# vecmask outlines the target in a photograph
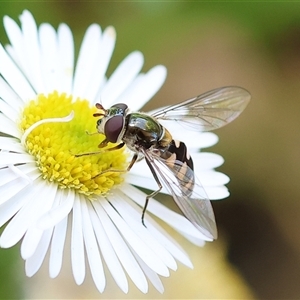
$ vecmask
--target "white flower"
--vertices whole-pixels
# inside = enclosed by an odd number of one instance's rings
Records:
[[[54,279],[61,270],[67,227],[71,226],[71,257],[74,279],[79,286],[85,280],[85,255],[96,286],[101,293],[105,287],[105,276],[103,267],[104,263],[118,285],[124,292],[128,292],[127,274],[140,290],[146,294],[150,282],[162,293],[163,287],[158,275],[169,276],[169,269],[176,270],[177,266],[176,260],[190,267],[191,263],[186,253],[154,220],[151,215],[156,216],[198,245],[203,245],[206,238],[184,217],[170,210],[152,198],[145,217],[146,227],[141,224],[141,211],[147,195],[132,185],[153,189],[158,188],[144,161],[137,163],[129,174],[108,172],[95,178],[94,176],[109,168],[125,168],[128,161],[128,152],[122,149],[98,155],[75,157],[74,154],[98,150],[97,146],[101,141],[100,135],[88,135],[84,131],[95,132],[96,119],[91,116],[96,110],[93,105],[100,100],[107,108],[117,102],[124,102],[133,110],[139,110],[160,88],[166,78],[166,68],[158,65],[145,74],[140,73],[143,63],[143,55],[136,51],[127,56],[107,80],[105,74],[114,48],[116,35],[113,27],[108,27],[102,32],[100,27],[94,24],[89,27],[84,37],[77,62],[74,68],[74,49],[72,33],[67,25],[61,24],[56,32],[50,24],[42,24],[38,29],[32,15],[25,10],[20,17],[21,27],[8,17],[4,17],[4,25],[11,44],[4,48],[0,45],[0,185],[0,226],[6,225],[0,239],[0,247],[9,248],[21,241],[21,252],[27,276],[33,276],[39,269],[47,252],[50,251],[49,274]],[[176,127],[176,133],[188,146],[194,161],[195,170],[210,199],[219,199],[229,196],[225,185],[229,177],[213,170],[224,162],[221,156],[210,153],[200,153],[198,149],[216,144],[218,138],[212,133],[187,133]]]

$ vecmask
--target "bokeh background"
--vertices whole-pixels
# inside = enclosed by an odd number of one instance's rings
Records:
[[[99,294],[88,276],[83,286],[77,287],[73,281],[68,255],[61,275],[54,280],[48,278],[47,265],[31,279],[25,278],[23,263],[20,258],[18,246],[11,249],[0,249],[0,298],[60,298],[153,298],[286,299],[300,299],[300,158],[300,2],[246,2],[132,1],[53,1],[49,2],[1,1],[0,16],[8,15],[17,20],[23,9],[29,9],[35,16],[37,23],[49,22],[56,27],[63,21],[73,29],[77,52],[86,27],[93,22],[101,24],[102,28],[112,24],[117,29],[117,44],[109,69],[109,75],[128,53],[134,50],[141,50],[145,56],[144,72],[156,64],[164,64],[168,69],[168,77],[165,85],[145,109],[152,109],[159,105],[178,102],[214,88],[229,85],[237,85],[248,89],[252,95],[252,101],[240,118],[228,126],[217,131],[220,138],[219,144],[207,150],[219,153],[225,158],[225,163],[219,170],[229,175],[232,180],[228,185],[232,195],[227,199],[213,203],[219,230],[219,240],[202,248],[198,248],[177,237],[191,257],[195,266],[193,271],[179,264],[179,271],[172,273],[170,278],[163,279],[167,291],[162,296],[150,286],[150,293],[144,296],[131,284],[129,295],[121,295],[108,275],[108,287],[103,295]],[[0,37],[3,44],[8,42],[4,29],[0,25]],[[173,206],[171,198],[163,198],[165,205]]]

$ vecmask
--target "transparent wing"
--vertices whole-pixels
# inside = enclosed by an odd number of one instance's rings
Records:
[[[203,187],[200,182],[195,176],[193,170],[188,167],[187,165],[177,160],[168,165],[167,161],[161,158],[158,154],[154,153],[150,150],[143,151],[146,160],[150,163],[159,179],[160,183],[166,188],[176,203],[183,213],[201,233],[210,239],[217,239],[217,229],[214,215],[212,207]]]
[[[240,114],[245,108],[249,102],[251,97],[250,93],[244,89],[239,87],[221,87],[195,97],[178,104],[170,106],[155,112],[151,115],[154,117],[161,120],[168,120],[177,121],[187,126],[191,129],[205,131],[213,130],[221,127],[229,123],[239,116]]]

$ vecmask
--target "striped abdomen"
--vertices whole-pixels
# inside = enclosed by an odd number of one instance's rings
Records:
[[[167,153],[162,157],[166,159],[166,164],[172,169],[176,172],[177,177],[180,181],[181,188],[185,194],[190,195],[192,191],[195,181],[193,169],[193,163],[192,159],[187,150],[186,146],[183,142],[176,140],[172,140],[168,148]],[[176,164],[175,161],[179,161],[183,164]]]
[[[177,140],[172,140],[168,149],[169,153],[177,155],[175,159],[182,162],[182,163],[186,163],[193,171],[193,163],[192,159],[187,150],[187,149],[186,145],[182,142]],[[172,155],[170,158],[171,159]],[[173,157],[174,159],[174,156]]]

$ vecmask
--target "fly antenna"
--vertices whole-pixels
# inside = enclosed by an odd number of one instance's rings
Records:
[[[96,108],[100,110],[100,112],[96,113],[93,114],[94,117],[98,117],[105,116],[107,111],[106,111],[102,105],[103,104],[97,103],[95,104]]]

